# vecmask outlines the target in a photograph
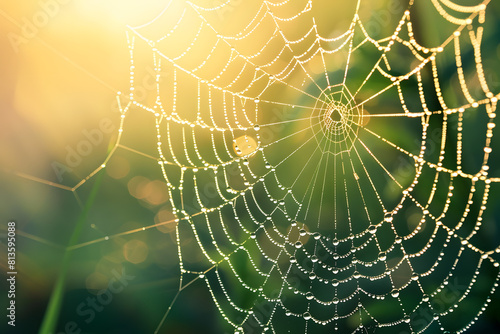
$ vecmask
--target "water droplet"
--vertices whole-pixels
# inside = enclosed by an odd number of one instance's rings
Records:
[[[309,278],[312,280],[316,278],[317,277],[315,273],[311,272],[309,275]]]
[[[332,300],[332,301],[334,304],[338,304],[339,303],[339,299],[336,297],[335,296]]]
[[[331,281],[333,286],[336,287],[339,285],[339,280],[335,279],[332,279]]]
[[[397,298],[399,295],[399,291],[397,289],[393,289],[391,292],[391,296],[395,298]]]
[[[304,312],[303,315],[304,320],[308,320],[311,319],[311,314],[308,312]]]
[[[301,229],[299,232],[300,237],[301,236],[305,236],[307,232],[305,229]]]
[[[307,292],[306,295],[306,299],[311,300],[314,298],[313,294],[311,292]]]
[[[385,252],[380,252],[378,256],[378,258],[380,261],[384,261],[388,258],[387,257]]]
[[[316,255],[314,255],[311,257],[311,261],[314,263],[318,261],[318,259]]]
[[[295,243],[295,247],[298,249],[302,247],[302,242],[298,241]]]

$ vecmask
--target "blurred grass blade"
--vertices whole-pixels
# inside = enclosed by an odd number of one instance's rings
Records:
[[[56,329],[62,303],[64,292],[65,283],[71,260],[71,252],[70,247],[75,245],[78,241],[89,211],[95,201],[101,181],[103,173],[101,171],[96,177],[96,181],[92,188],[91,193],[77,222],[62,260],[60,272],[51,295],[47,309],[40,329],[39,334],[54,334]]]

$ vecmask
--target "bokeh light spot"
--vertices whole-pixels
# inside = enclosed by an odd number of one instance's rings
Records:
[[[128,175],[130,171],[130,165],[128,161],[127,160],[120,156],[114,156],[108,163],[106,166],[106,171],[109,176],[115,179],[121,179]]]
[[[149,250],[148,246],[144,242],[140,240],[135,239],[127,242],[123,247],[123,253],[126,260],[134,264],[138,264],[144,262],[148,256]]]
[[[171,212],[171,210],[166,209],[162,209],[156,214],[155,219],[156,228],[161,232],[164,233],[170,233],[174,232],[177,225],[176,219],[175,215]]]
[[[235,139],[233,143],[233,148],[235,152],[238,156],[248,156],[254,154],[258,148],[258,145],[254,138],[250,136],[244,135]]]

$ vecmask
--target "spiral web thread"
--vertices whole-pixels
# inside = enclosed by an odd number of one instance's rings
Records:
[[[491,92],[483,69],[481,42],[489,1],[466,7],[447,0],[432,0],[427,7],[449,30],[449,35],[431,48],[415,38],[413,0],[394,17],[394,31],[386,36],[372,36],[359,14],[362,2],[353,5],[353,18],[346,31],[326,35],[324,27],[329,24],[313,14],[320,13],[321,1],[262,1],[237,32],[226,32],[217,26],[217,14],[234,6],[231,0],[223,3],[171,1],[157,18],[128,32],[131,61],[129,94],[118,94],[122,116],[121,133],[126,115],[132,109],[140,109],[155,117],[159,164],[169,189],[172,208],[177,220],[176,234],[181,273],[179,291],[156,331],[161,329],[179,293],[196,280],[204,281],[220,314],[234,332],[297,332],[314,333],[335,330],[346,332],[367,332],[380,331],[421,332],[434,330],[462,332],[470,328],[489,304],[498,284],[499,246],[487,247],[479,241],[491,189],[500,179],[488,176],[498,94]],[[156,97],[150,101],[138,101],[134,83],[140,72],[136,54],[151,52],[156,75]],[[467,169],[468,149],[464,138],[469,114],[482,114],[484,133],[475,133],[481,138],[480,163]],[[418,142],[401,140],[407,128],[417,136]],[[466,49],[474,54],[467,64],[462,52]],[[385,108],[385,98],[398,108]],[[469,195],[455,197],[456,188]],[[454,76],[441,72],[451,66]],[[469,88],[475,79],[476,92]],[[407,172],[400,172],[403,161]]]

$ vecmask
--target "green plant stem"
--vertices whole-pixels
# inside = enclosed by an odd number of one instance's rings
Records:
[[[97,195],[99,186],[100,185],[103,173],[101,171],[96,177],[96,181],[92,188],[91,193],[79,217],[70,239],[68,247],[65,251],[61,265],[61,269],[58,276],[49,300],[49,303],[44,316],[42,324],[40,328],[39,334],[53,334],[55,331],[59,317],[61,307],[62,303],[67,275],[71,260],[72,252],[69,248],[75,245],[78,241],[85,222],[89,211],[93,204]]]

